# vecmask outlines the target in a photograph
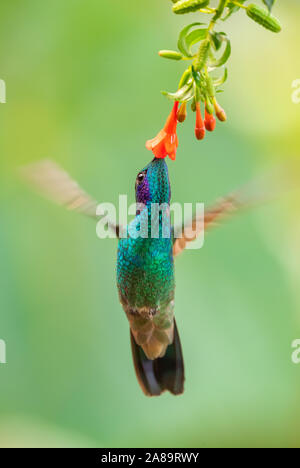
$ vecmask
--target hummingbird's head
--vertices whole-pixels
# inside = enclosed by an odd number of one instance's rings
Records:
[[[154,158],[137,176],[135,185],[136,199],[137,203],[141,203],[145,204],[152,203],[156,203],[161,204],[166,203],[170,204],[171,195],[171,191],[168,172],[168,168],[165,159]]]

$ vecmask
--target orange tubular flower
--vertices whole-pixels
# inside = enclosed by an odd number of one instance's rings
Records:
[[[155,138],[146,142],[146,148],[152,152],[156,158],[164,158],[168,155],[172,160],[176,160],[176,152],[178,147],[177,126],[177,115],[179,102],[175,101],[172,112],[170,114],[163,129],[161,130]]]
[[[204,122],[206,130],[210,131],[211,132],[215,130],[216,124],[216,120],[213,114],[209,114],[209,113],[206,108],[205,111],[205,118]]]
[[[195,135],[198,140],[203,140],[205,136],[205,127],[201,113],[200,103],[198,101],[196,104],[196,118]]]

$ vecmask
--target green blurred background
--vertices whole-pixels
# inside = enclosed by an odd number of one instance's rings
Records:
[[[60,0],[3,0],[1,4],[0,35],[0,76],[7,84],[7,104],[0,104],[0,335],[7,343],[7,365],[0,365],[0,446],[187,447],[300,446],[300,366],[291,363],[291,342],[300,336],[300,246],[299,193],[294,193],[277,202],[241,216],[210,233],[202,250],[188,252],[178,259],[176,309],[186,363],[186,392],[177,398],[167,394],[157,399],[145,399],[136,381],[130,354],[128,324],[119,304],[115,283],[116,241],[97,239],[93,223],[57,208],[36,196],[17,180],[14,170],[20,165],[46,157],[55,159],[101,201],[117,202],[119,193],[128,193],[132,202],[136,174],[152,157],[144,146],[145,140],[155,135],[165,120],[171,104],[159,94],[161,89],[175,89],[182,64],[161,60],[156,53],[160,48],[174,48],[180,27],[196,19],[193,15],[178,17],[171,14],[169,0],[140,1]],[[248,181],[267,167],[299,154],[299,128],[300,106],[291,102],[291,82],[300,77],[299,0],[278,1],[275,10],[285,27],[280,35],[274,35],[252,22],[242,13],[235,15],[222,28],[231,33],[233,52],[229,67],[230,77],[220,101],[227,111],[230,121],[200,143],[193,137],[194,115],[190,113],[186,124],[179,128],[180,146],[176,163],[169,163],[174,202],[211,201]]]

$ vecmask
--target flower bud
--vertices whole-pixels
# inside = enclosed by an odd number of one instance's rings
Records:
[[[179,52],[170,50],[162,50],[158,52],[160,57],[169,59],[179,61],[183,59],[183,55]]]
[[[214,107],[210,99],[208,98],[207,97],[205,105],[207,113],[209,114],[213,114],[214,112]]]
[[[195,135],[198,141],[199,140],[203,140],[205,136],[205,127],[201,113],[200,103],[198,101],[196,104],[196,116]]]
[[[226,113],[223,108],[219,105],[216,99],[214,99],[213,103],[215,110],[216,115],[218,119],[222,122],[225,122],[227,119]]]
[[[209,113],[207,109],[205,109],[205,118],[204,122],[206,130],[211,132],[215,130],[216,124],[216,120],[213,114]]]
[[[191,71],[189,67],[188,69],[186,69],[181,78],[179,83],[179,87],[178,87],[179,89],[183,87],[185,85],[186,85],[190,77],[191,73]]]
[[[275,33],[279,33],[280,32],[282,28],[280,23],[278,19],[270,13],[264,8],[263,8],[258,5],[254,4],[250,4],[247,8],[247,15],[253,20],[265,28]]]
[[[173,12],[177,14],[183,14],[193,12],[205,7],[209,5],[209,0],[179,0],[174,4],[173,8]]]
[[[178,112],[177,113],[177,121],[181,123],[185,121],[187,116],[187,108],[186,110],[187,105],[186,102],[183,102]]]

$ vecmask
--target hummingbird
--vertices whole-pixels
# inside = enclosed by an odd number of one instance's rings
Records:
[[[115,232],[118,239],[117,264],[117,286],[120,302],[129,322],[132,357],[137,378],[142,390],[146,396],[158,396],[167,391],[174,395],[179,395],[184,392],[185,370],[181,343],[175,318],[175,283],[174,262],[176,257],[200,234],[196,216],[181,231],[181,236],[174,235],[174,229],[171,225],[170,214],[171,187],[165,159],[155,158],[137,174],[135,182],[135,193],[137,205],[136,217],[126,228],[126,236],[120,235],[122,227],[110,222],[108,227]],[[52,160],[43,160],[21,168],[22,176],[44,196],[72,211],[76,211],[97,219],[96,209],[99,204],[94,198],[90,196],[64,171]],[[272,189],[266,189],[266,178],[259,182],[249,185],[245,188],[219,200],[209,209],[205,211],[202,227],[205,231],[225,216],[273,198]],[[137,236],[132,233],[145,228],[150,230],[150,225],[148,221],[151,216],[154,204],[163,205],[167,208],[158,213],[158,235],[152,238],[150,231],[145,236]],[[163,233],[163,222],[170,227],[168,236]],[[282,181],[282,172],[280,171],[281,191],[283,186]],[[271,185],[274,186],[274,176],[271,176]],[[275,187],[276,195],[279,188]]]

